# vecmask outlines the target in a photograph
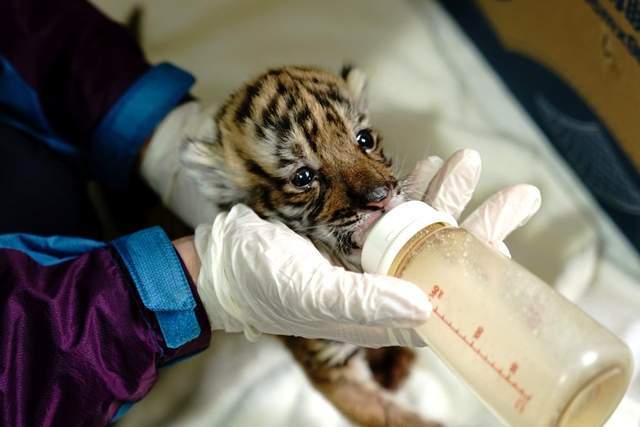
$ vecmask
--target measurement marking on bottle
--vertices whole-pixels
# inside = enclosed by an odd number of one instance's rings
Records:
[[[527,403],[531,400],[532,396],[526,392],[526,390],[510,377],[517,372],[519,367],[517,363],[512,363],[507,371],[500,367],[496,366],[495,361],[489,359],[488,355],[483,353],[475,344],[475,340],[468,339],[467,336],[459,332],[459,329],[453,326],[452,322],[445,317],[444,313],[438,311],[438,307],[434,306],[433,311],[438,318],[446,325],[469,347],[489,366],[515,390],[520,395],[513,405],[520,414],[525,410]],[[473,335],[475,339],[478,339],[484,331],[483,327],[478,327]]]

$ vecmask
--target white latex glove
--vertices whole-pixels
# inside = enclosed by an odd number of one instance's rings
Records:
[[[214,118],[217,108],[214,104],[204,109],[197,101],[191,101],[176,108],[162,121],[154,133],[143,155],[141,166],[141,175],[155,192],[160,196],[164,204],[168,207],[187,224],[194,228],[200,223],[210,223],[218,212],[213,202],[201,192],[200,188],[187,173],[180,161],[181,150],[184,142],[187,138],[196,138],[207,141],[214,141],[216,134]]]
[[[418,163],[410,175],[410,191],[413,198],[423,201],[436,209],[449,213],[458,221],[462,212],[470,200],[479,180],[481,168],[481,160],[477,151],[469,149],[464,149],[456,152],[445,162],[437,156],[432,156]],[[541,197],[539,190],[533,185],[520,184],[505,188],[492,195],[462,221],[460,225],[510,258],[509,250],[503,241],[511,232],[527,223],[540,207]]]
[[[431,306],[425,294],[413,284],[391,277],[350,272],[330,264],[318,251],[310,241],[294,232],[281,223],[262,220],[250,209],[243,205],[237,205],[227,213],[219,214],[212,225],[201,225],[196,228],[195,245],[201,264],[197,282],[197,288],[213,329],[223,329],[229,332],[244,332],[248,339],[254,340],[262,333],[337,340],[371,347],[414,344],[409,329],[425,322],[431,312]]]

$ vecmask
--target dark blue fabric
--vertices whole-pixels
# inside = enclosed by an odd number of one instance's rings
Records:
[[[154,312],[168,348],[177,348],[194,339],[200,335],[201,330],[195,314],[196,301],[194,299],[184,271],[172,244],[162,229],[158,227],[153,227],[115,240],[113,244],[123,260],[138,290],[141,299],[146,308]]]
[[[79,255],[88,251],[104,247],[104,243],[88,239],[69,237],[51,236],[53,237],[45,237],[27,234],[5,234],[0,236],[0,249],[15,249],[21,251],[40,264],[44,266],[54,265],[74,258]]]
[[[55,134],[45,117],[36,93],[22,78],[6,58],[0,55],[0,121],[22,130],[28,133],[59,153],[76,156],[78,152],[77,148],[65,142]]]
[[[141,77],[116,103],[102,121],[95,133],[89,157],[93,173],[102,181],[118,187],[126,184],[133,162],[141,147],[159,123],[188,93],[195,80],[192,75],[168,63],[163,63],[154,67]]]
[[[102,228],[87,191],[86,178],[81,159],[62,155],[52,150],[35,137],[8,124],[0,122],[0,201],[0,234],[23,233],[46,236],[52,235],[82,237],[97,240],[103,240]]]
[[[91,170],[98,179],[115,187],[123,187],[126,183],[134,161],[141,147],[162,119],[187,95],[195,80],[191,74],[168,63],[162,63],[152,68],[136,81],[118,100],[103,119],[95,132],[88,155]],[[55,133],[44,114],[36,92],[24,80],[4,57],[0,56],[0,121],[27,133],[61,154],[77,157],[80,153],[77,147],[68,143]]]

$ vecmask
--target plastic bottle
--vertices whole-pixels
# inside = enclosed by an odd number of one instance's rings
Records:
[[[601,426],[609,418],[626,391],[632,370],[630,350],[621,340],[530,272],[456,225],[455,220],[421,202],[412,201],[402,204],[385,215],[370,229],[363,246],[362,263],[365,271],[392,275],[415,283],[428,294],[434,308],[431,319],[415,330],[442,360],[466,382],[481,400],[508,426]]]

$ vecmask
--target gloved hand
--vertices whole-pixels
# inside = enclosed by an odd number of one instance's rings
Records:
[[[215,122],[213,118],[218,107],[214,105],[204,108],[196,101],[191,101],[176,108],[164,119],[155,131],[150,141],[142,155],[140,170],[141,175],[150,186],[161,198],[163,202],[174,213],[187,224],[194,228],[200,223],[210,223],[218,212],[216,207],[209,197],[202,193],[201,189],[187,173],[180,160],[183,143],[187,138],[196,138],[207,141],[213,141],[216,136]]]
[[[367,346],[402,345],[425,345],[409,328],[421,324],[428,316],[431,307],[422,292],[412,285],[392,278],[351,273],[330,265],[308,241],[280,224],[276,225],[262,220],[246,207],[238,206],[229,213],[217,216],[214,226],[200,226],[196,233],[196,244],[203,267],[198,279],[198,288],[214,329],[245,332],[250,339],[262,332],[341,340]],[[207,223],[216,213],[215,207],[187,175],[180,162],[180,145],[187,136],[211,140],[215,139],[214,106],[203,110],[198,103],[192,102],[179,107],[166,118],[156,131],[142,161],[142,176],[162,196],[165,203],[188,224]],[[442,160],[432,157],[419,164],[412,177],[416,194],[424,193],[419,198],[439,209],[445,210],[457,218],[470,199],[479,177],[480,163],[477,152],[463,151],[453,156],[441,169]],[[506,220],[500,220],[502,211],[513,209],[515,201],[535,201],[531,190],[502,191],[490,198],[462,224],[483,239],[498,246],[504,237],[537,210],[539,195],[534,188],[537,198],[536,207],[505,215]]]
[[[409,188],[412,198],[423,201],[436,209],[449,213],[458,221],[461,214],[470,200],[480,178],[481,160],[477,151],[469,149],[462,149],[453,154],[446,162],[436,156],[432,156],[418,163],[409,177]],[[471,232],[477,237],[494,247],[510,258],[510,253],[503,241],[511,232],[527,223],[540,207],[541,197],[539,190],[533,185],[520,184],[505,188],[492,195],[462,221],[459,225]]]
[[[201,265],[197,281],[198,292],[208,314],[212,329],[223,329],[229,332],[244,332],[248,339],[253,340],[262,333],[331,339],[372,347],[391,345],[411,345],[409,329],[426,321],[431,311],[431,306],[425,294],[413,284],[391,277],[350,272],[330,264],[318,251],[310,241],[281,224],[264,221],[245,205],[236,205],[230,212],[219,214],[212,225],[198,225],[195,235],[195,245]]]

